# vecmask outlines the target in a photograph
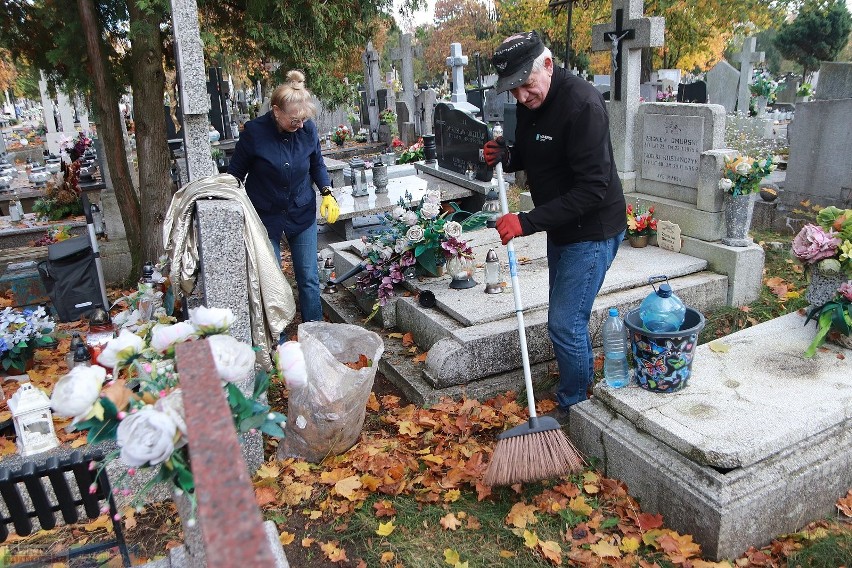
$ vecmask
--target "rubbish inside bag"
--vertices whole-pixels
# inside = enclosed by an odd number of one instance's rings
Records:
[[[285,436],[278,450],[278,458],[295,457],[318,463],[328,456],[343,453],[356,443],[363,427],[367,403],[374,381],[379,359],[384,351],[383,341],[379,335],[356,325],[321,322],[308,322],[298,325],[298,335],[307,368],[307,382],[304,387],[291,389],[289,395]],[[370,361],[370,365],[356,370],[349,367],[345,363],[357,363],[362,355]]]

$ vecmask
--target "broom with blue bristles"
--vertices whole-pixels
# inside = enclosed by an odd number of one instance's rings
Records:
[[[497,436],[498,441],[484,478],[484,484],[491,486],[508,485],[538,481],[579,472],[583,470],[584,460],[553,417],[537,416],[526,338],[522,303],[517,272],[517,262],[513,243],[510,239],[507,247],[511,280],[517,320],[520,346],[530,420],[525,423],[505,431]],[[496,169],[501,210],[504,215],[509,213],[502,164],[498,161]],[[498,124],[493,129],[494,138],[502,137],[502,127]]]

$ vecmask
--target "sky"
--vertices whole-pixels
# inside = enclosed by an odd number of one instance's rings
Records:
[[[398,7],[402,4],[402,0],[393,0],[394,16],[399,26],[406,32],[410,32],[418,26],[427,23],[432,23],[434,19],[434,10],[435,0],[427,0],[428,8],[417,12],[411,18],[404,20],[399,16]],[[852,0],[847,0],[848,2],[852,2]]]

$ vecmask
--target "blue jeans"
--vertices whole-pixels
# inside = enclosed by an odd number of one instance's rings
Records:
[[[316,222],[298,234],[286,238],[290,249],[297,286],[300,310],[303,322],[314,321],[323,321],[323,316],[320,297],[319,279],[317,261],[317,227]],[[276,239],[270,236],[270,241],[279,264],[281,259],[280,246],[280,237]]]
[[[593,353],[589,331],[589,322],[594,300],[602,285],[607,271],[615,257],[625,234],[621,233],[615,237],[600,241],[588,241],[558,246],[548,240],[547,249],[549,268],[549,296],[548,329],[553,344],[560,375],[559,387],[556,394],[559,405],[563,408],[567,408],[586,399],[586,392],[593,379],[594,369]]]

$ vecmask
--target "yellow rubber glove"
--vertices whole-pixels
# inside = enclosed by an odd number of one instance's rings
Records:
[[[330,192],[324,195],[323,195],[320,207],[320,215],[327,220],[328,223],[332,223],[336,222],[340,212],[339,206],[334,196]]]

